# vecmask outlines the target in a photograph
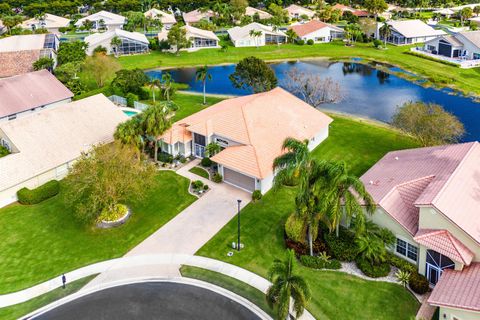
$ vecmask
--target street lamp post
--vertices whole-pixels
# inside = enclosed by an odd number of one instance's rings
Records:
[[[239,199],[237,200],[238,206],[237,218],[238,228],[238,238],[237,247],[237,251],[240,251],[240,211],[241,201],[243,201]]]

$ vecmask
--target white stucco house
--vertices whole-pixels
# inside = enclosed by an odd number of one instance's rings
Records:
[[[93,22],[93,26],[92,30],[95,31],[107,30],[111,31],[117,29],[122,29],[127,19],[123,16],[106,11],[100,11],[83,18],[79,19],[75,24],[76,27],[79,28],[83,25],[86,20]]]
[[[264,25],[256,22],[254,22],[242,27],[237,26],[227,30],[230,38],[235,47],[248,47],[263,46],[269,44],[278,44],[285,43],[287,39],[286,35],[283,31],[279,30],[274,30],[273,27]],[[260,32],[259,36],[255,36],[250,33],[253,31]]]
[[[301,16],[305,16],[309,18],[307,19],[312,19],[315,15],[314,11],[304,7],[294,4],[292,4],[286,8],[285,9],[287,12],[290,19],[299,19],[303,17]]]
[[[86,52],[91,56],[96,48],[101,46],[107,49],[107,54],[115,54],[119,55],[138,54],[148,52],[149,48],[149,42],[144,34],[136,32],[130,32],[120,29],[115,29],[113,30],[101,33],[95,33],[88,36],[84,40],[88,45]],[[118,48],[112,46],[111,42],[114,37],[116,37],[122,42]]]
[[[271,14],[267,12],[253,7],[247,6],[245,10],[245,15],[253,18],[256,15],[258,15],[258,18],[261,20],[269,19],[273,17],[272,16]]]
[[[0,207],[7,205],[17,200],[17,191],[24,187],[35,188],[51,180],[60,180],[66,176],[71,165],[82,153],[89,151],[92,146],[113,141],[113,134],[118,124],[128,119],[127,115],[103,95],[99,94],[84,99],[39,111],[12,121],[0,122],[0,143],[12,152],[6,156],[0,158]]]
[[[187,25],[182,27],[186,32],[186,36],[190,41],[190,47],[181,50],[193,52],[203,49],[220,48],[219,43],[220,39],[211,31],[197,28]],[[168,39],[168,30],[162,30],[158,35],[159,41],[164,41]],[[177,49],[172,46],[171,50],[174,51]]]
[[[160,21],[163,25],[164,28],[168,30],[177,22],[175,17],[173,14],[154,8],[152,8],[144,13],[144,16],[147,18],[155,19]]]
[[[390,25],[392,30],[391,34],[386,40],[388,43],[396,45],[406,45],[425,42],[446,34],[443,30],[438,30],[431,27],[422,21],[420,20],[392,20],[385,22]],[[379,31],[383,24],[382,22],[377,25],[377,38],[383,41],[383,37]]]
[[[361,179],[377,206],[376,212],[371,216],[373,222],[392,231],[396,238],[396,242],[392,249],[393,253],[417,266],[419,273],[426,276],[433,289],[427,301],[431,306],[439,307],[439,319],[456,320],[469,320],[480,319],[480,199],[479,195],[480,171],[480,144],[476,142],[396,151],[388,153],[363,175]]]
[[[455,34],[440,36],[425,43],[424,48],[427,52],[438,55],[450,58],[456,58],[468,60],[475,60],[480,59],[480,31],[468,31],[464,32],[460,32]]]
[[[267,192],[272,186],[274,175],[272,166],[275,158],[283,153],[282,146],[284,140],[288,137],[309,141],[309,149],[312,150],[328,137],[329,125],[333,120],[329,117],[283,89],[277,87],[271,91],[225,100],[174,123],[171,128],[160,137],[161,145],[161,150],[173,155],[194,156],[200,158],[205,157],[205,147],[212,142],[218,143],[223,150],[210,158],[218,164],[218,170],[225,182],[251,192],[258,189],[263,193]]]
[[[47,13],[43,17],[33,18],[24,21],[21,25],[22,28],[34,31],[38,29],[46,29],[50,33],[60,34],[59,28],[65,28],[69,26],[71,20],[66,18]]]
[[[343,39],[344,30],[335,26],[316,20],[312,20],[306,23],[293,25],[288,28],[292,30],[298,35],[298,38],[305,41],[312,40],[316,43],[322,43],[329,42],[335,39]]]
[[[215,13],[211,10],[204,11],[197,9],[189,12],[184,12],[182,15],[184,21],[186,25],[190,25],[195,24],[201,21],[202,20],[211,21],[211,18],[215,16]]]

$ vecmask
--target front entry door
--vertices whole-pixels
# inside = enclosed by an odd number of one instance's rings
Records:
[[[433,250],[427,250],[426,269],[426,276],[430,283],[430,284],[435,285],[438,281],[444,269],[454,269],[455,263],[449,258]]]
[[[205,147],[197,144],[195,144],[195,148],[194,153],[196,157],[203,158],[205,155]]]
[[[432,285],[435,285],[440,277],[441,273],[441,269],[440,269],[435,266],[428,263],[427,264],[427,278]]]

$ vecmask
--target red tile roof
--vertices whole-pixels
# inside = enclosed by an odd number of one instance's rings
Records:
[[[480,311],[480,262],[475,262],[461,271],[457,271],[449,269],[444,270],[438,282],[432,292],[428,300],[429,303],[433,305],[440,306],[464,309],[475,311]]]
[[[370,16],[370,13],[368,11],[362,10],[355,10],[353,13],[353,15],[360,17],[366,17]]]
[[[67,88],[54,76],[46,70],[42,70],[8,78],[0,79],[0,118],[13,114],[60,101],[73,97],[73,93]]]
[[[325,23],[321,22],[317,20],[312,20],[304,24],[302,24],[291,26],[288,28],[294,30],[296,34],[300,37],[302,37],[306,35],[326,27],[329,26]]]
[[[471,263],[475,254],[464,245],[447,230],[420,229],[415,236],[414,239],[416,242],[436,251],[446,256],[455,261],[460,262],[467,266]]]

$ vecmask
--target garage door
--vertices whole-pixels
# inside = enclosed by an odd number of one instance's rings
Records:
[[[224,181],[249,191],[252,192],[255,190],[255,179],[232,170],[224,167],[223,171],[224,173]]]

